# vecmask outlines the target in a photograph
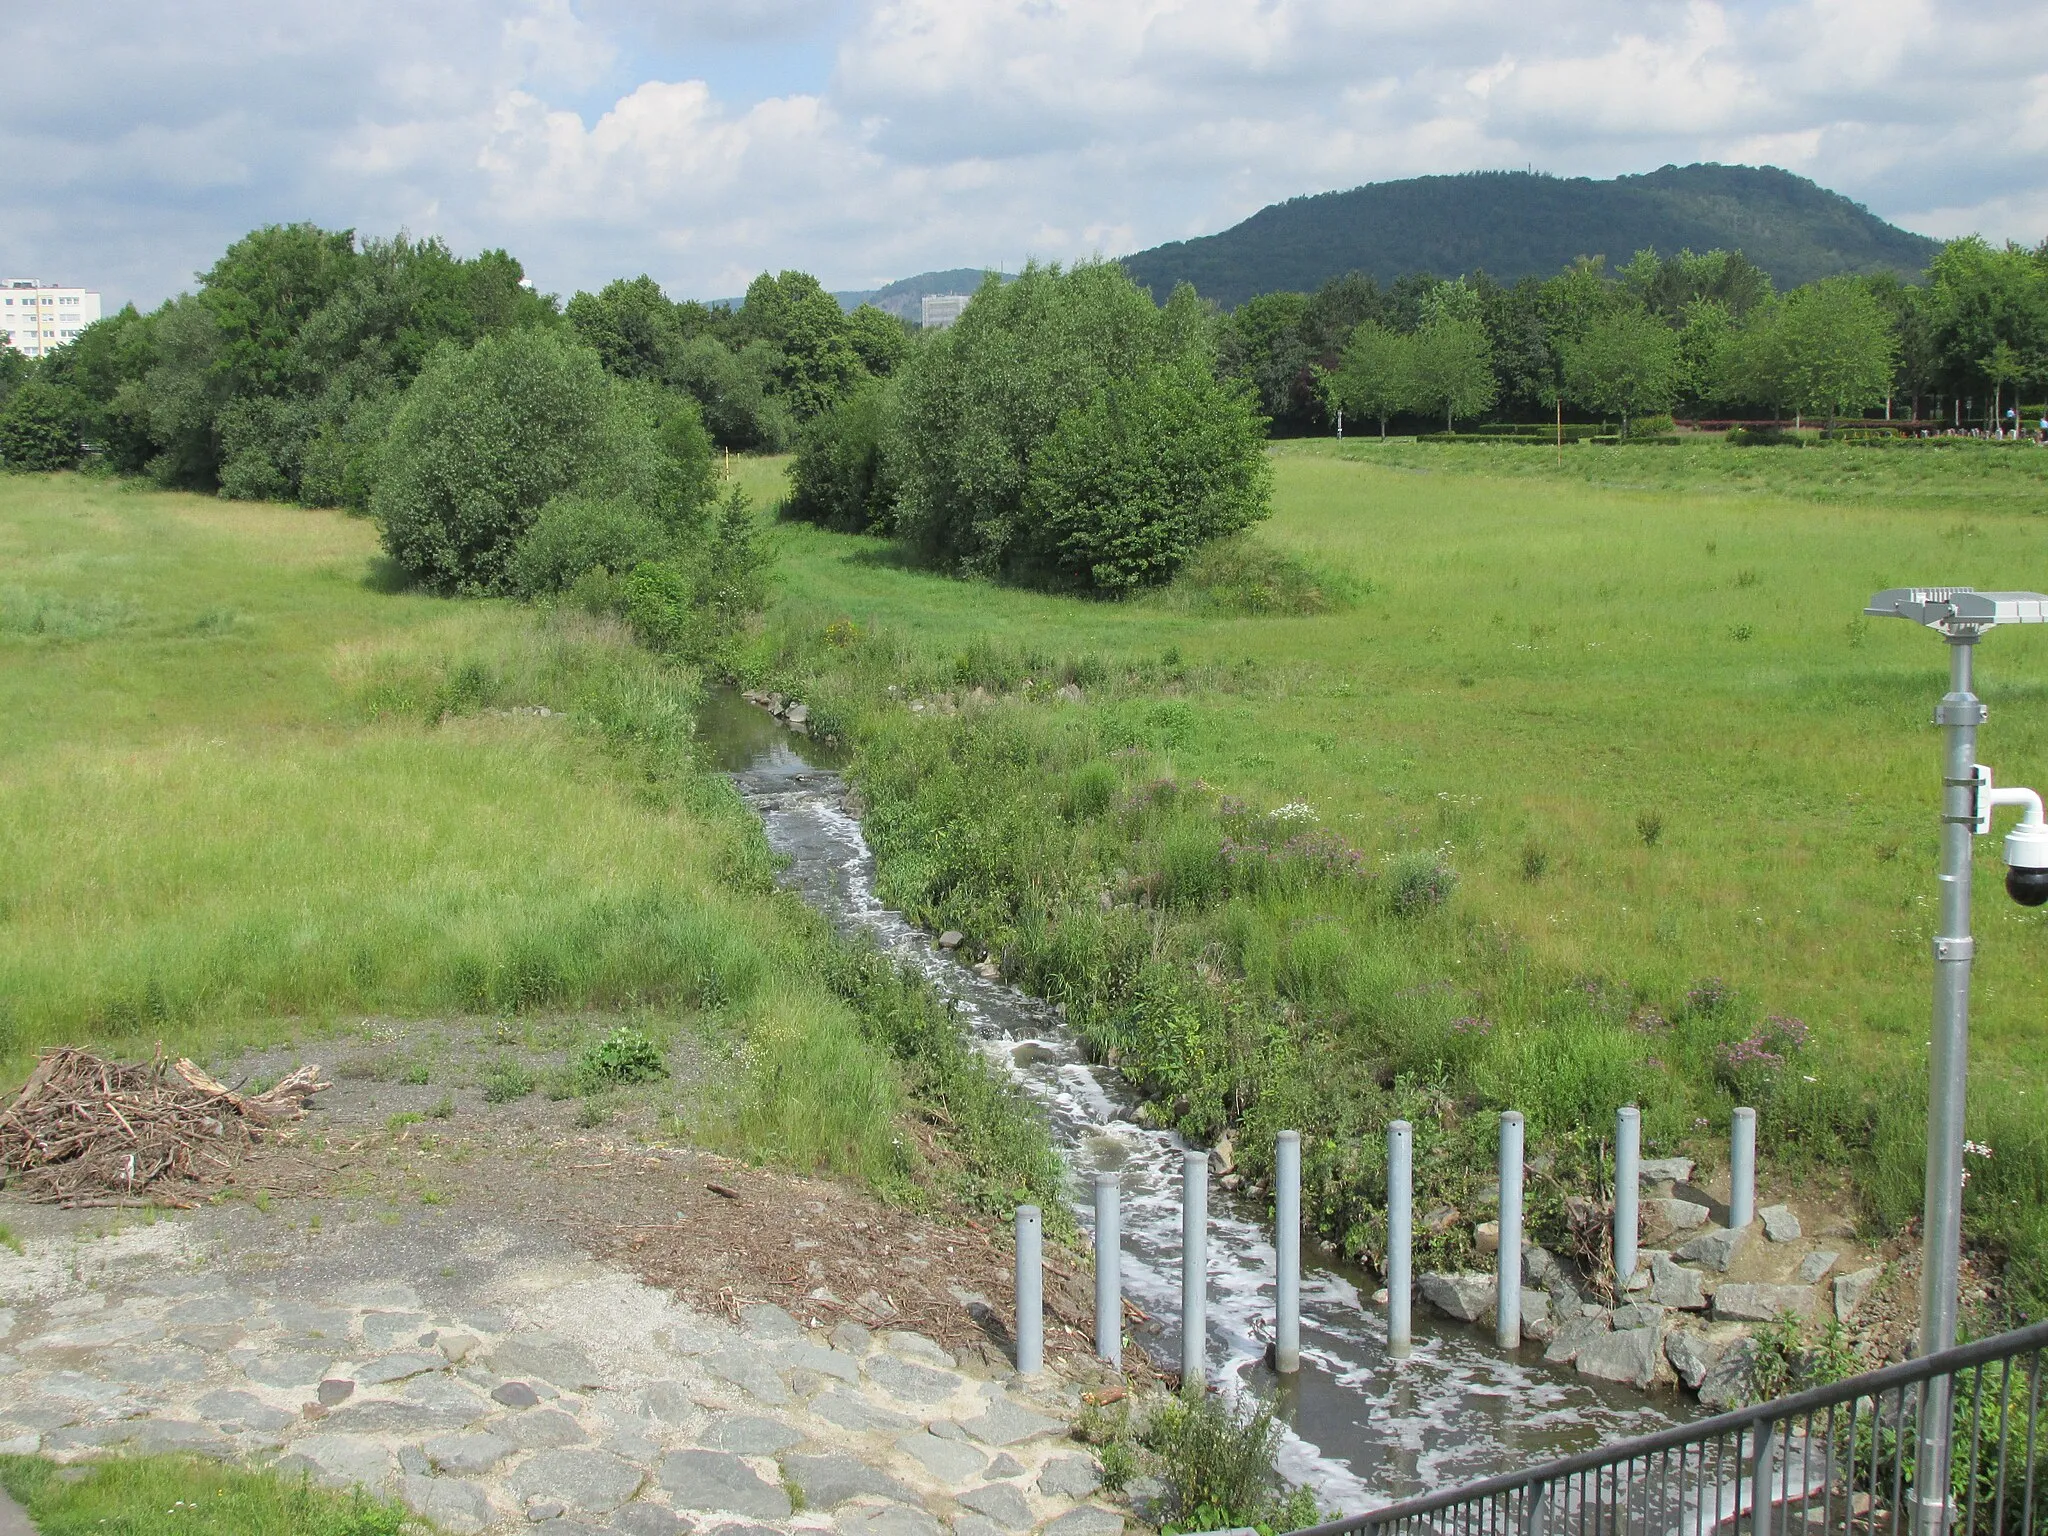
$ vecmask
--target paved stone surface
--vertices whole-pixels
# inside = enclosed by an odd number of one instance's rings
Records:
[[[1059,1421],[1044,1416],[1002,1397],[992,1400],[984,1413],[963,1421],[962,1427],[969,1435],[985,1444],[998,1447],[1010,1447],[1061,1428]]]
[[[1124,1528],[1124,1517],[1106,1508],[1084,1505],[1071,1510],[1047,1523],[1042,1529],[1045,1536],[1120,1536]]]
[[[852,1431],[899,1431],[912,1427],[917,1421],[893,1409],[880,1406],[850,1393],[829,1390],[812,1401],[811,1410],[816,1416],[840,1428]]]
[[[486,1362],[497,1374],[509,1377],[536,1378],[565,1390],[577,1390],[602,1386],[605,1379],[579,1347],[552,1335],[536,1333],[512,1338],[491,1352]]]
[[[1027,1530],[1034,1522],[1032,1511],[1022,1492],[1012,1484],[999,1482],[966,1491],[958,1495],[958,1501],[964,1506],[985,1516],[1004,1530],[1015,1532]]]
[[[941,1437],[926,1429],[902,1437],[896,1442],[899,1449],[914,1457],[940,1482],[952,1485],[983,1475],[989,1464],[989,1458],[984,1453],[961,1441]]]
[[[830,1509],[853,1498],[866,1495],[914,1502],[918,1495],[895,1478],[847,1453],[787,1454],[779,1461],[786,1477],[802,1492],[807,1507]]]
[[[953,1372],[901,1359],[888,1354],[875,1354],[860,1365],[867,1379],[893,1396],[912,1403],[933,1404],[943,1402],[961,1388],[962,1378]]]
[[[898,1504],[862,1506],[842,1512],[834,1524],[842,1536],[941,1536],[937,1520],[920,1508]]]
[[[610,1528],[627,1536],[682,1536],[694,1528],[691,1521],[657,1505],[638,1502],[626,1505],[613,1515]]]
[[[1787,1313],[1800,1318],[1808,1316],[1816,1305],[1818,1293],[1813,1286],[1743,1283],[1728,1283],[1720,1286],[1714,1294],[1713,1311],[1714,1318],[1742,1321],[1769,1321]]]
[[[1574,1365],[1581,1375],[1645,1388],[1655,1380],[1660,1362],[1659,1330],[1653,1327],[1617,1330],[1588,1340],[1578,1349]]]
[[[791,1501],[783,1487],[766,1482],[733,1453],[708,1450],[686,1450],[664,1457],[659,1469],[660,1482],[678,1508],[720,1510],[761,1519],[782,1519],[791,1513]]]
[[[476,1484],[454,1478],[406,1475],[400,1486],[400,1496],[412,1510],[455,1536],[466,1536],[487,1530],[496,1520],[488,1495]]]
[[[1094,1493],[1100,1485],[1100,1473],[1094,1462],[1087,1457],[1071,1455],[1057,1455],[1048,1459],[1037,1480],[1038,1490],[1049,1497],[1083,1499]]]
[[[749,1392],[763,1403],[772,1406],[786,1405],[792,1401],[792,1394],[768,1359],[755,1348],[733,1347],[705,1356],[704,1366],[717,1377]]]
[[[589,1513],[605,1513],[617,1507],[637,1492],[645,1476],[642,1470],[603,1450],[580,1448],[542,1450],[520,1464],[505,1481],[509,1490],[521,1500],[538,1499],[561,1502],[567,1509]]]
[[[443,1435],[427,1440],[422,1447],[425,1456],[437,1471],[471,1475],[488,1471],[518,1448],[512,1441],[486,1431]]]
[[[806,1438],[803,1433],[780,1421],[751,1415],[734,1414],[715,1417],[701,1438],[705,1446],[744,1455],[773,1455],[800,1443]]]
[[[589,1437],[583,1426],[571,1415],[553,1409],[522,1413],[497,1425],[496,1430],[525,1450],[572,1446],[584,1443]]]

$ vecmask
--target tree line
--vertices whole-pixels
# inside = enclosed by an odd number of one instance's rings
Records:
[[[1338,410],[1382,427],[1395,418],[1445,427],[1473,418],[1548,419],[1555,411],[1623,420],[1673,411],[1722,417],[1838,419],[1885,406],[1905,418],[1995,421],[2023,388],[2048,386],[2048,243],[2034,250],[1968,238],[1946,244],[1917,285],[1887,275],[1827,278],[1779,294],[1766,274],[1736,251],[1642,253],[1614,272],[1599,258],[1582,259],[1553,277],[1500,285],[1480,273],[1448,281],[1420,273],[1384,286],[1358,273],[1334,280],[1314,294],[1272,293],[1248,301],[1223,319],[1219,347],[1227,369],[1254,389],[1277,434],[1328,432]]]

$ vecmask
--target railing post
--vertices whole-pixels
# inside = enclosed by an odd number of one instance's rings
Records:
[[[1278,1133],[1275,1155],[1275,1222],[1276,1288],[1275,1371],[1289,1375],[1299,1370],[1299,1328],[1301,1140],[1298,1131],[1286,1130]]]
[[[1543,1483],[1531,1485],[1526,1494],[1528,1501],[1525,1505],[1521,1528],[1521,1536],[1547,1536],[1550,1516],[1550,1484]]]
[[[1635,1105],[1621,1107],[1617,1114],[1613,1224],[1613,1258],[1617,1298],[1625,1292],[1636,1268],[1637,1256],[1641,1129],[1640,1111]]]
[[[1390,1354],[1397,1360],[1409,1356],[1412,1346],[1411,1312],[1412,1192],[1412,1129],[1408,1121],[1392,1121],[1388,1131],[1388,1229],[1386,1279],[1388,1294],[1388,1330]]]
[[[1120,1224],[1120,1185],[1117,1173],[1098,1171],[1095,1182],[1095,1292],[1096,1301],[1095,1346],[1097,1355],[1113,1367],[1120,1366],[1122,1323],[1120,1284],[1121,1241]]]
[[[1499,1131],[1499,1190],[1496,1323],[1497,1346],[1506,1349],[1518,1348],[1521,1342],[1520,1303],[1522,1253],[1524,1118],[1519,1112],[1507,1111],[1501,1115]]]
[[[1205,1389],[1206,1323],[1206,1209],[1208,1154],[1190,1149],[1183,1154],[1183,1226],[1182,1392],[1199,1397]]]
[[[1756,1156],[1756,1110],[1750,1107],[1737,1107],[1732,1115],[1730,1160],[1731,1184],[1728,1225],[1731,1230],[1739,1230],[1749,1225],[1754,1215]]]
[[[1041,1372],[1043,1361],[1043,1289],[1041,1212],[1037,1205],[1018,1206],[1015,1215],[1016,1293],[1016,1369],[1020,1375],[1031,1376]]]
[[[1775,1424],[1771,1421],[1759,1418],[1755,1423],[1752,1433],[1751,1504],[1751,1536],[1771,1536],[1776,1523],[1773,1515],[1770,1480],[1774,1456]]]

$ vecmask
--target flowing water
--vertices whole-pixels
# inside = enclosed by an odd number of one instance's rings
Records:
[[[1536,1348],[1503,1355],[1480,1329],[1444,1322],[1417,1306],[1413,1355],[1396,1364],[1387,1355],[1384,1312],[1370,1303],[1371,1283],[1363,1274],[1305,1253],[1302,1281],[1302,1367],[1296,1381],[1281,1381],[1262,1364],[1272,1325],[1274,1252],[1262,1211],[1214,1189],[1210,1204],[1208,1347],[1211,1379],[1228,1388],[1252,1387],[1275,1398],[1288,1431],[1281,1468],[1346,1513],[1662,1427],[1689,1412],[1674,1392],[1648,1397],[1542,1365]],[[1089,1064],[1070,1030],[1050,1007],[1002,982],[983,979],[876,896],[875,865],[829,748],[786,731],[769,716],[730,693],[710,699],[699,722],[699,739],[763,822],[772,847],[789,861],[783,879],[846,932],[867,934],[955,1002],[962,1026],[1043,1108],[1074,1177],[1068,1194],[1084,1233],[1092,1229],[1093,1175],[1111,1169],[1122,1176],[1125,1292],[1161,1325],[1142,1339],[1156,1360],[1178,1362],[1181,1138],[1134,1123],[1135,1097],[1112,1069]]]

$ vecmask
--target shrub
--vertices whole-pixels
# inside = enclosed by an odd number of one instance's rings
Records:
[[[644,562],[659,560],[671,551],[674,541],[670,531],[652,515],[626,499],[567,494],[547,502],[518,543],[509,565],[509,582],[514,591],[529,598],[565,590],[587,573],[599,569],[621,576]]]
[[[659,1080],[668,1076],[668,1070],[659,1047],[641,1031],[630,1026],[619,1026],[584,1051],[575,1063],[574,1078],[578,1090],[587,1095],[615,1085],[635,1084]]]
[[[869,383],[807,423],[800,434],[790,477],[793,493],[787,508],[791,515],[840,531],[886,533],[893,531],[896,491],[886,440],[895,397],[886,384]]]
[[[77,462],[81,452],[80,425],[85,409],[84,401],[71,389],[32,380],[16,389],[0,407],[0,463],[10,470],[47,471],[72,468]]]
[[[1420,915],[1443,905],[1457,885],[1457,873],[1442,857],[1440,851],[1427,854],[1406,856],[1395,864],[1389,883],[1390,899],[1395,911],[1404,916]]]
[[[1306,616],[1347,609],[1356,599],[1356,586],[1346,577],[1314,569],[1305,562],[1248,534],[1216,539],[1188,558],[1161,599],[1167,606],[1190,613],[1218,617]]]
[[[1312,1492],[1305,1488],[1284,1492],[1275,1464],[1280,1434],[1269,1404],[1234,1405],[1206,1396],[1199,1399],[1181,1399],[1164,1405],[1145,1426],[1141,1443],[1159,1459],[1167,1486],[1170,1517],[1164,1531],[1205,1531],[1248,1526],[1267,1532],[1293,1530],[1315,1523],[1318,1513]]]
[[[485,1072],[482,1079],[483,1096],[488,1103],[504,1103],[523,1098],[533,1093],[538,1085],[534,1074],[515,1061],[504,1060],[493,1064]]]

